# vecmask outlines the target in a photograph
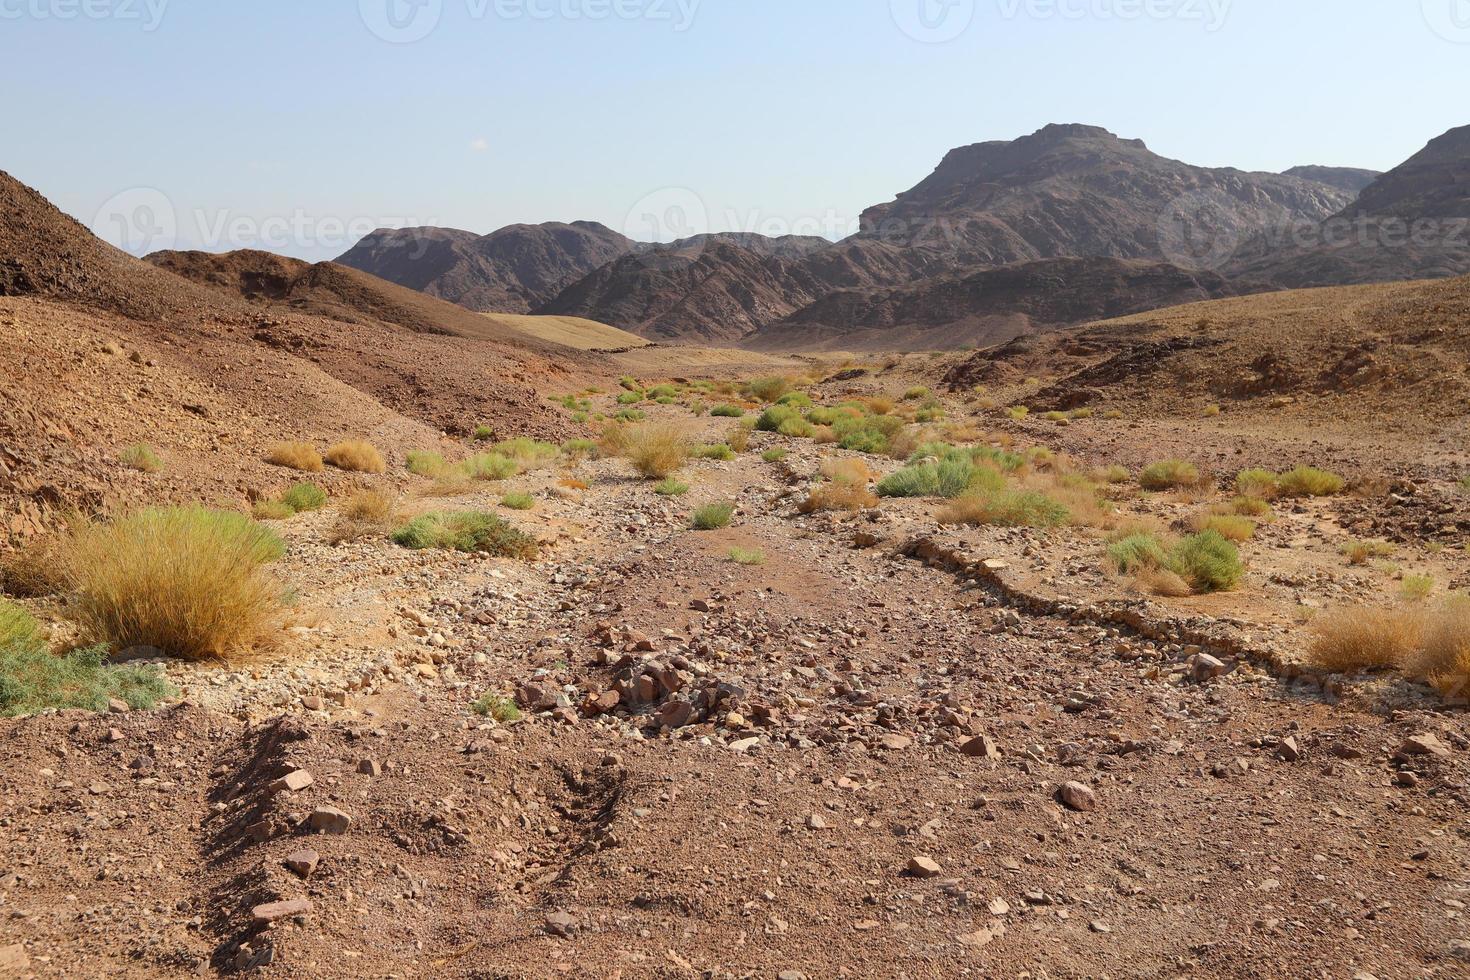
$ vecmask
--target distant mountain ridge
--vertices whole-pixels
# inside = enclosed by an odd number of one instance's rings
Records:
[[[976,143],[951,150],[916,186],[863,212],[858,233],[838,243],[810,237],[727,233],[701,235],[666,245],[640,244],[595,223],[512,227],[484,236],[441,228],[373,233],[340,261],[476,309],[586,317],[662,342],[736,343],[841,346],[835,334],[850,328],[874,344],[885,329],[913,344],[929,335],[947,344],[980,343],[1017,325],[1040,330],[1073,316],[1116,315],[1164,303],[1299,285],[1450,275],[1464,270],[1455,248],[1405,249],[1393,254],[1298,249],[1282,230],[1316,229],[1354,214],[1416,218],[1465,212],[1470,127],[1449,132],[1387,175],[1360,168],[1308,165],[1279,174],[1194,166],[1158,155],[1139,139],[1125,139],[1097,126],[1058,123],[1014,140]],[[1222,248],[1195,256],[1190,237],[1202,228]],[[1066,294],[1028,299],[1013,293],[1018,283]],[[418,247],[417,258],[406,262],[405,244]],[[982,273],[1014,267],[1014,274],[986,277]],[[1116,264],[1068,262],[1076,259],[1107,259]],[[802,326],[821,336],[801,339]]]

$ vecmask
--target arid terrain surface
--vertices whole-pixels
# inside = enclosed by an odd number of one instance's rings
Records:
[[[95,597],[19,574],[26,561],[140,508],[201,502],[256,519],[280,541],[268,569],[289,600],[268,643],[192,660],[137,640],[110,649],[167,684],[150,706],[104,697],[95,706],[6,711],[0,734],[0,976],[569,977],[1191,977],[1456,978],[1470,975],[1470,762],[1464,634],[1444,636],[1470,578],[1470,279],[1239,296],[1133,315],[970,352],[799,356],[645,344],[598,322],[481,315],[347,268],[252,253],[155,255],[149,264],[108,249],[19,183],[0,177],[0,483],[8,606],[34,618],[47,651],[76,647]],[[1409,642],[1378,631],[1358,661],[1341,652],[1353,610],[1381,610],[1448,658],[1430,667],[1380,652]],[[490,515],[501,536],[456,549],[423,546],[423,530],[448,513]],[[336,449],[369,441],[381,465],[357,465]]]

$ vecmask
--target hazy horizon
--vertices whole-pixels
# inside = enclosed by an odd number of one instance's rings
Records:
[[[0,0],[7,41],[0,77],[20,98],[12,108],[13,141],[0,165],[106,238],[129,249],[257,247],[314,260],[334,258],[375,226],[439,225],[483,233],[517,222],[592,220],[646,241],[709,231],[845,236],[864,210],[919,182],[952,147],[1024,136],[1051,122],[1096,124],[1188,164],[1276,172],[1307,164],[1389,170],[1449,128],[1466,124],[1434,94],[1465,90],[1470,70],[1470,13],[1464,0],[1432,0],[1400,5],[1242,0],[819,0],[800,5],[719,0],[362,0],[309,7],[279,1],[226,9],[168,0]],[[1372,66],[1348,72],[1323,71],[1329,54]]]

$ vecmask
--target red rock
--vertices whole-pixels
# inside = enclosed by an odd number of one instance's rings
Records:
[[[293,899],[259,905],[252,909],[252,918],[256,925],[266,925],[281,919],[304,914],[310,911],[312,906],[308,899]]]

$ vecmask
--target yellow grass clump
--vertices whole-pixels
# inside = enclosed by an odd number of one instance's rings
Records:
[[[621,433],[622,453],[642,476],[651,479],[662,479],[681,469],[688,460],[693,448],[693,443],[687,431],[681,426],[662,423],[651,423],[629,427]]]
[[[108,523],[76,521],[60,546],[64,574],[72,599],[67,610],[78,625],[83,642],[107,644],[117,649],[151,645],[170,655],[192,660],[235,657],[267,642],[280,628],[284,605],[282,588],[266,568],[283,554],[284,546],[275,534],[241,514],[194,506],[142,510],[121,516]]]
[[[328,464],[343,470],[366,473],[384,473],[387,467],[379,451],[369,442],[362,440],[349,440],[338,443],[330,448],[325,455],[325,460]]]
[[[321,456],[313,445],[305,442],[284,442],[274,446],[265,458],[268,463],[304,472],[321,472],[325,467]]]

